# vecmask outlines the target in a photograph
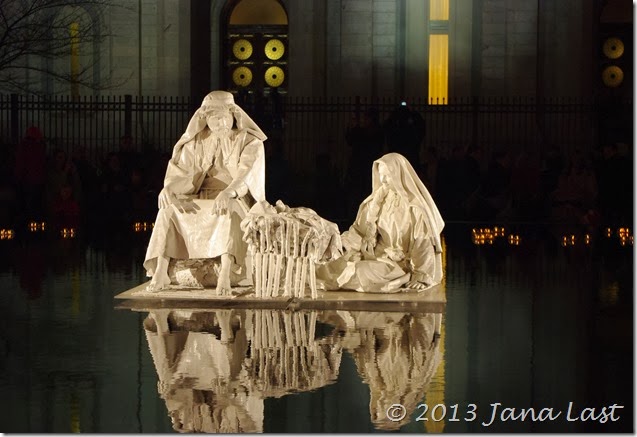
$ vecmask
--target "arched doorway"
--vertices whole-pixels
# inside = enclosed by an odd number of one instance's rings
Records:
[[[266,95],[276,90],[278,94],[285,94],[289,80],[287,68],[287,60],[289,55],[288,34],[288,21],[287,12],[279,0],[230,0],[226,3],[222,16],[222,53],[222,81],[224,88],[233,92]]]

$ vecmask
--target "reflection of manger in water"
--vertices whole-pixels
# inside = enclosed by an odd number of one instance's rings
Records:
[[[152,310],[144,322],[146,336],[159,378],[158,392],[165,401],[175,429],[184,432],[263,432],[264,399],[319,389],[335,382],[338,376],[343,350],[350,352],[354,357],[358,370],[371,391],[370,414],[374,426],[381,429],[396,429],[409,421],[441,359],[438,348],[441,314],[422,314],[334,311],[318,312],[245,309],[208,311]],[[410,413],[403,421],[393,422],[386,419],[385,412],[388,406],[396,402],[404,403]],[[325,335],[316,335],[321,321],[334,327]]]

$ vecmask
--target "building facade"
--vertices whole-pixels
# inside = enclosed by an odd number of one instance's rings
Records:
[[[322,97],[339,96],[402,97],[424,97],[430,102],[470,96],[587,97],[604,91],[602,85],[603,41],[609,37],[619,37],[624,45],[624,58],[632,52],[632,4],[627,0],[559,0],[366,0],[115,0],[99,11],[86,7],[85,20],[93,20],[93,28],[105,36],[98,45],[83,48],[80,35],[79,50],[55,62],[55,69],[90,68],[96,90],[55,81],[34,75],[31,82],[32,91],[47,94],[114,94],[200,97],[212,89],[245,90],[258,93],[275,89],[293,96]],[[623,66],[622,94],[632,95],[632,62]]]

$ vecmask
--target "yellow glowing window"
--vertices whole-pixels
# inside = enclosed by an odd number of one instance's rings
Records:
[[[261,24],[284,25],[288,24],[287,14],[281,5],[278,0],[240,0],[232,11],[229,22],[230,25],[248,25]]]
[[[440,20],[445,21],[449,20],[449,0],[430,0],[430,15],[429,20]]]
[[[448,35],[444,34],[434,34],[430,35],[429,46],[429,88],[428,92],[430,104],[446,104],[448,97]]]
[[[71,81],[71,95],[76,96],[79,94],[78,79],[80,71],[79,50],[80,37],[79,34],[79,23],[74,22],[69,25],[70,47],[70,59]]]

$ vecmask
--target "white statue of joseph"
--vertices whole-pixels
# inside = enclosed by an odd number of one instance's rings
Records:
[[[245,270],[246,245],[242,240],[241,221],[254,202],[265,200],[265,160],[263,143],[267,137],[248,115],[234,103],[233,94],[223,91],[213,91],[207,95],[189,123],[185,132],[174,147],[172,157],[168,164],[163,188],[158,197],[159,210],[144,262],[148,277],[152,277],[148,290],[153,291],[160,290],[170,284],[168,269],[170,259],[185,259],[220,258],[221,266],[217,283],[217,293],[230,290],[230,271]]]

